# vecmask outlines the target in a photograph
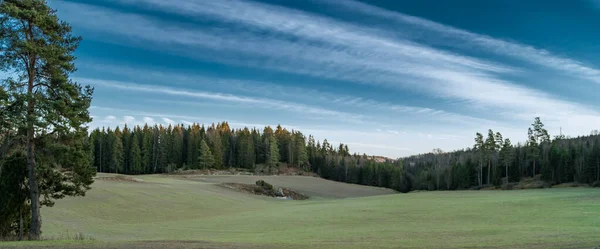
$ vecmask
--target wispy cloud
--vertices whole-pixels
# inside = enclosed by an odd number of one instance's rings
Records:
[[[166,124],[170,125],[174,125],[175,123],[175,121],[171,119],[164,117],[162,119]]]
[[[85,79],[78,78],[79,81],[86,82],[93,85],[110,87],[124,90],[151,93],[156,93],[177,96],[181,96],[204,99],[219,101],[225,101],[243,104],[254,104],[258,107],[265,107],[271,109],[275,109],[291,111],[315,115],[320,115],[326,117],[334,117],[339,119],[343,119],[349,122],[361,122],[365,117],[359,114],[354,114],[325,109],[301,104],[270,99],[240,96],[229,94],[207,92],[173,88],[169,87],[142,85],[133,83],[85,78]]]
[[[185,24],[166,23],[136,14],[128,14],[86,5],[64,3],[64,10],[86,17],[79,25],[95,30],[162,44],[186,56],[196,56],[193,51],[202,49],[220,53],[210,59],[224,58],[226,62],[236,64],[243,57],[244,65],[366,84],[379,84],[398,89],[421,93],[462,103],[468,108],[476,107],[501,112],[516,113],[515,117],[541,115],[557,112],[564,113],[560,120],[568,116],[586,116],[598,114],[592,108],[560,99],[556,96],[504,79],[498,75],[515,73],[514,69],[507,65],[448,52],[386,35],[389,30],[380,30],[359,26],[320,16],[286,8],[246,1],[181,1],[138,0],[134,1],[116,1],[125,4],[139,4],[144,7],[171,12],[191,18],[211,18],[220,22],[233,23],[240,26],[232,29],[222,28],[199,29]],[[597,70],[570,59],[553,56],[548,52],[523,45],[510,43],[420,19],[384,11],[371,6],[376,15],[415,25],[435,33],[435,37],[461,39],[491,52],[505,54],[562,71],[580,74],[592,79],[598,75]],[[340,113],[305,107],[299,107],[304,111],[340,117]],[[251,102],[255,100],[221,95],[209,98]],[[298,105],[279,105],[285,109],[298,109]],[[345,5],[353,6],[362,3],[346,1]],[[345,100],[366,105],[366,101],[357,100]],[[437,114],[444,111],[430,110]],[[341,114],[351,120],[357,119]],[[398,111],[405,109],[399,105]],[[386,107],[396,108],[393,104]]]
[[[393,21],[397,23],[413,25],[436,34],[436,39],[453,39],[451,40],[446,40],[446,44],[452,44],[455,46],[474,47],[478,47],[488,52],[492,52],[504,56],[510,56],[528,62],[546,67],[563,72],[576,77],[581,77],[592,80],[597,83],[600,83],[600,70],[584,63],[576,60],[555,55],[548,51],[531,46],[503,40],[484,35],[474,33],[450,26],[434,22],[429,20],[392,11],[353,0],[322,0],[338,7],[345,7],[346,11],[358,12],[366,15],[379,17],[389,21]],[[451,42],[456,39],[459,42]],[[600,3],[596,0],[590,1]]]
[[[600,70],[582,62],[527,45],[502,40],[350,0],[332,0],[327,2],[356,14],[373,17],[387,24],[374,28],[279,6],[239,0],[205,1],[171,0],[108,0],[119,5],[131,5],[156,11],[179,15],[181,22],[164,21],[152,16],[122,12],[96,6],[63,1],[57,3],[60,15],[72,20],[75,27],[93,31],[92,39],[165,52],[194,59],[265,70],[271,70],[311,77],[310,79],[331,79],[350,84],[361,84],[400,93],[415,93],[454,106],[433,108],[403,105],[401,99],[391,101],[282,86],[275,83],[169,75],[157,72],[137,74],[168,78],[168,82],[186,80],[202,85],[229,85],[245,94],[231,93],[224,91],[192,90],[185,86],[181,88],[144,85],[134,83],[91,79],[91,83],[116,89],[240,104],[276,110],[291,111],[329,120],[370,121],[371,117],[355,113],[389,112],[390,116],[397,114],[434,117],[431,123],[444,128],[438,121],[457,122],[452,128],[458,131],[465,124],[474,124],[482,127],[515,126],[526,127],[534,116],[541,116],[549,127],[563,126],[564,131],[578,132],[587,131],[600,122],[600,114],[595,108],[528,86],[532,83],[515,80],[530,70],[551,69],[553,75],[577,78],[578,81],[600,82]],[[407,130],[406,136],[425,140],[418,150],[431,145],[429,139],[437,139],[449,147],[449,141],[463,139],[463,134],[439,134],[426,131],[411,132],[400,125],[386,128],[381,125],[376,137],[370,133],[319,131],[322,136],[335,135],[340,142],[352,135],[351,141],[359,147],[375,149],[371,145],[379,143],[389,151],[395,150],[399,133],[396,129]],[[180,115],[138,114],[158,119],[200,121],[206,123],[206,119]],[[294,94],[310,96],[310,105],[293,98]],[[209,20],[214,26],[199,28],[193,22]],[[474,55],[482,53],[496,55],[486,59]],[[416,146],[408,143],[396,148]],[[503,58],[502,63],[489,58]],[[519,65],[506,64],[517,60]],[[524,136],[525,132],[516,131]]]
[[[176,85],[189,86],[209,86],[213,88],[224,90],[234,90],[248,93],[288,99],[305,99],[305,96],[311,96],[311,103],[321,103],[327,106],[339,106],[345,108],[352,108],[356,111],[380,111],[405,115],[412,115],[422,117],[430,117],[442,122],[449,122],[459,124],[488,124],[490,125],[496,123],[491,120],[432,108],[397,104],[361,97],[321,91],[313,89],[309,89],[293,86],[284,86],[271,82],[248,80],[244,80],[224,77],[218,78],[182,73],[174,73],[170,72],[166,69],[162,69],[149,70],[141,68],[132,68],[122,65],[110,65],[97,63],[89,64],[84,63],[84,68],[91,68],[104,72],[108,72],[135,78],[141,80],[150,80],[158,82],[169,82]],[[176,101],[152,100],[156,102],[174,103],[175,102],[182,104],[188,103],[180,100]],[[199,105],[215,105],[218,103],[201,103],[195,102],[188,104]]]
[[[154,119],[150,117],[144,117],[143,120],[145,123],[150,125],[156,123]]]

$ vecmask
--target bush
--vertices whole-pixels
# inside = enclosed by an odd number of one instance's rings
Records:
[[[274,190],[273,186],[272,185],[268,183],[263,180],[258,180],[256,183],[256,185],[261,187],[266,190],[271,191],[269,190]]]
[[[592,183],[591,186],[595,188],[596,188],[600,187],[600,181],[596,181]]]
[[[505,183],[502,185],[502,189],[505,190],[511,190],[515,187],[516,183]]]

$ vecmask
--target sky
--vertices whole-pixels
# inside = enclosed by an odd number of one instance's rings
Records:
[[[84,37],[76,54],[78,71],[71,76],[78,82],[96,87],[90,112],[94,119],[90,127],[112,127],[147,123],[170,124],[212,123],[227,121],[234,128],[274,126],[279,125],[314,135],[317,140],[348,144],[351,151],[395,158],[429,152],[436,148],[449,151],[472,146],[475,133],[492,129],[512,139],[513,143],[525,141],[528,128],[536,116],[540,116],[551,135],[584,135],[600,127],[600,31],[600,1],[590,0],[557,1],[475,0],[440,1],[436,0],[406,1],[304,0],[300,1],[198,0],[49,0],[50,6],[58,11],[59,18],[71,24],[74,34]]]

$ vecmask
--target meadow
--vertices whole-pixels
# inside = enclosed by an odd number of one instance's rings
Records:
[[[66,235],[80,232],[95,240],[77,241],[53,240],[34,242],[0,242],[2,248],[220,248],[593,248],[600,245],[600,190],[588,188],[573,188],[501,191],[454,191],[414,192],[406,194],[392,194],[391,190],[328,181],[313,177],[291,176],[198,176],[187,179],[163,175],[146,175],[137,177],[141,181],[117,181],[105,179],[97,180],[85,197],[76,197],[59,200],[53,208],[42,208],[43,234],[45,238],[60,238]],[[311,199],[303,201],[279,200],[274,198],[246,194],[218,186],[220,182],[252,182],[259,178],[278,186],[292,188],[310,195]]]

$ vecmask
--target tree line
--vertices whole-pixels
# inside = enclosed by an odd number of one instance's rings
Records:
[[[89,141],[93,164],[98,172],[104,172],[130,174],[144,174],[167,173],[183,169],[217,169],[234,168],[254,169],[256,165],[264,165],[271,168],[275,168],[281,163],[307,170],[309,163],[307,144],[307,138],[299,131],[290,131],[278,125],[275,130],[268,126],[261,131],[255,128],[232,129],[226,121],[206,127],[196,124],[185,127],[181,125],[157,125],[151,126],[147,125],[130,128],[126,125],[122,128],[99,128],[92,131],[89,137]]]
[[[476,133],[474,144],[471,148],[445,153],[438,150],[431,153],[417,155],[401,159],[405,171],[412,183],[412,190],[448,190],[478,188],[484,186],[501,186],[517,182],[524,178],[538,177],[549,185],[573,182],[600,186],[600,137],[597,131],[588,136],[582,136],[574,138],[568,138],[560,134],[552,139],[538,116],[527,131],[527,141],[513,145],[508,138],[503,139],[501,134],[490,129],[485,139],[482,133]]]
[[[206,127],[199,124],[193,124],[189,126],[177,125],[147,125],[134,127],[98,128],[92,131],[89,137],[90,150],[93,166],[100,172],[130,174],[144,174],[169,173],[178,170],[240,168],[251,170],[262,169],[276,169],[282,165],[293,167],[306,171],[311,171],[327,179],[369,185],[400,189],[401,173],[402,168],[400,163],[377,163],[366,155],[350,154],[348,146],[344,144],[332,145],[326,140],[316,142],[312,134],[307,137],[300,131],[288,130],[279,125],[274,129],[268,126],[261,130],[254,128],[232,129],[226,121]]]
[[[161,125],[116,129],[95,129],[89,137],[93,164],[99,172],[133,174],[166,173],[182,169],[223,169],[233,167],[253,170],[259,167],[276,168],[282,164],[313,172],[326,179],[357,184],[390,188],[403,192],[415,190],[450,190],[476,188],[488,186],[499,186],[537,175],[549,184],[575,182],[596,185],[600,184],[600,136],[596,135],[569,138],[559,135],[552,139],[539,118],[536,118],[527,132],[528,140],[523,144],[513,145],[509,139],[490,129],[485,137],[482,133],[476,133],[473,147],[446,153],[436,148],[433,152],[378,163],[367,155],[350,154],[348,146],[343,144],[334,147],[325,139],[322,143],[311,136],[306,137],[299,131],[290,131],[278,125],[275,130],[267,126],[261,131],[255,128],[231,129],[226,121],[207,127],[196,124],[186,127],[179,125],[165,127]]]

